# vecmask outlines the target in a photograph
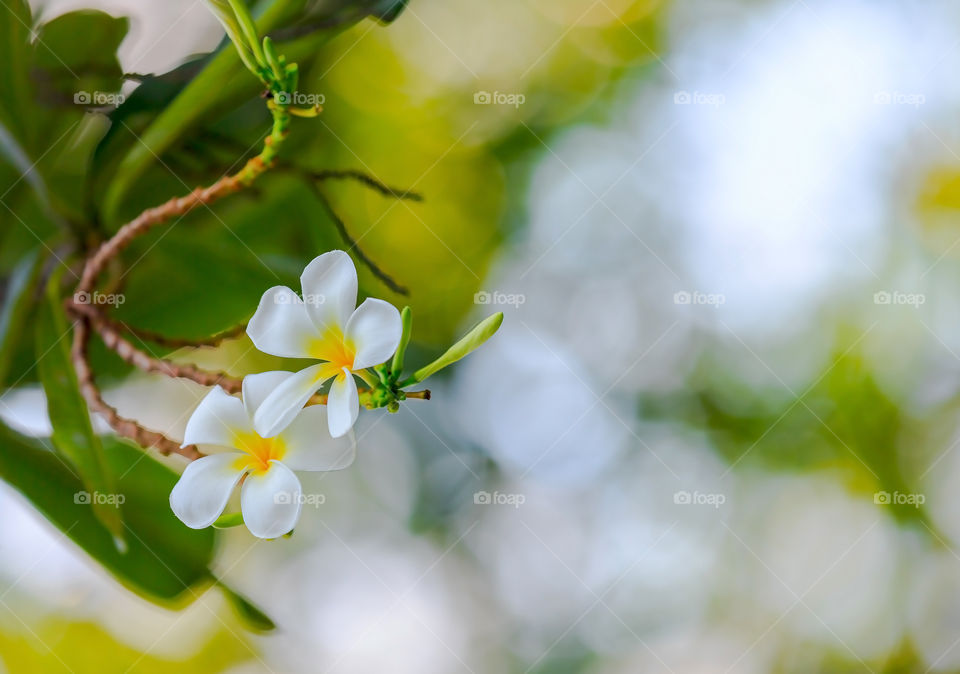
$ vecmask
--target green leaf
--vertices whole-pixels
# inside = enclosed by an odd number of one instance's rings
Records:
[[[35,303],[40,273],[45,258],[38,249],[26,255],[15,268],[7,281],[3,305],[0,309],[0,391],[4,388],[14,355],[24,331],[24,327]]]
[[[86,115],[87,106],[109,103],[122,84],[124,74],[114,53],[128,30],[128,19],[112,17],[99,11],[80,11],[63,14],[33,30],[34,18],[24,0],[12,0],[0,8],[0,162],[21,166],[14,183],[9,183],[0,175],[0,193],[6,193],[5,203],[18,215],[17,219],[33,232],[42,228],[22,204],[12,200],[11,188],[23,181],[32,186],[46,218],[64,226],[68,221],[79,225],[85,209],[84,190],[88,162],[97,140],[106,128],[104,116]],[[22,180],[24,163],[32,169]]]
[[[458,361],[466,356],[481,345],[497,332],[503,320],[503,315],[501,311],[478,323],[472,330],[437,359],[428,365],[418,370],[410,377],[400,384],[401,388],[423,381],[440,370]]]
[[[7,0],[0,16],[0,74],[0,120],[13,136],[20,139],[22,145],[29,137],[29,125],[33,117],[27,113],[30,108],[31,97],[30,92],[31,84],[29,76],[30,38],[32,19],[30,8],[26,0]]]
[[[176,473],[140,450],[113,439],[103,438],[104,451],[111,474],[117,476],[117,494],[123,497],[124,525],[128,535],[125,551],[117,550],[111,533],[104,528],[82,496],[87,488],[68,465],[53,452],[0,426],[0,477],[21,493],[56,527],[130,589],[147,598],[165,605],[179,607],[193,600],[203,585],[213,580],[209,567],[214,551],[215,536],[213,530],[189,530],[173,514],[169,506],[169,494],[177,480]]]
[[[87,492],[93,495],[93,511],[111,533],[119,546],[123,545],[125,535],[120,509],[110,502],[100,502],[95,496],[99,494],[107,498],[117,493],[115,483],[107,469],[100,437],[94,434],[87,405],[81,394],[70,354],[71,332],[67,324],[59,292],[60,274],[55,273],[48,282],[45,301],[39,307],[36,326],[36,348],[37,366],[47,399],[49,414],[53,429],[52,441],[59,453],[67,459],[79,473]]]
[[[276,629],[276,624],[259,608],[248,599],[238,593],[220,581],[216,582],[240,618],[252,629],[262,632],[268,632]]]
[[[83,10],[66,13],[40,26],[34,46],[34,68],[38,69],[38,77],[35,84],[39,101],[53,108],[65,108],[78,116],[83,114],[85,103],[78,104],[74,94],[85,92],[90,95],[90,106],[104,105],[94,98],[94,93],[107,94],[118,91],[122,83],[123,71],[116,57],[116,51],[128,32],[129,22],[125,17],[117,18],[100,11]]]

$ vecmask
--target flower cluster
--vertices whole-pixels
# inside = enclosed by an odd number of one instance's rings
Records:
[[[236,486],[242,481],[240,505],[243,524],[258,538],[275,538],[290,532],[298,520],[301,506],[301,485],[293,471],[330,471],[349,467],[356,453],[352,430],[359,414],[361,396],[355,377],[365,382],[364,405],[396,411],[409,394],[403,388],[417,383],[476,348],[499,328],[501,313],[486,320],[434,362],[399,381],[410,327],[409,308],[401,314],[393,305],[379,299],[367,299],[357,308],[358,279],[355,265],[346,253],[337,249],[314,258],[300,276],[302,296],[282,285],[266,290],[246,330],[257,349],[272,356],[317,360],[299,372],[273,371],[245,376],[242,383],[241,400],[216,387],[208,393],[188,421],[183,445],[201,445],[211,453],[190,463],[171,493],[170,502],[174,513],[190,528],[205,528],[217,522]],[[330,380],[326,406],[308,404],[323,385]]]

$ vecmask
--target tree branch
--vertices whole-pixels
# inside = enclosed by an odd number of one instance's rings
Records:
[[[89,319],[85,316],[80,316],[74,326],[74,333],[71,351],[71,355],[78,378],[80,389],[90,409],[102,416],[118,435],[125,437],[146,448],[155,448],[163,455],[178,454],[191,461],[204,456],[193,444],[183,447],[163,434],[145,428],[135,421],[120,416],[117,410],[104,401],[96,384],[89,362],[87,350],[90,333]]]

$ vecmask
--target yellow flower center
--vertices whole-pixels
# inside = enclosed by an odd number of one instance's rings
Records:
[[[236,433],[234,440],[234,447],[244,452],[245,456],[238,457],[236,466],[239,470],[262,474],[269,470],[271,460],[282,460],[287,450],[281,437],[263,438],[254,432]]]
[[[332,370],[339,372],[344,368],[352,371],[356,353],[354,345],[347,340],[339,329],[331,328],[323,335],[315,339],[309,346],[309,354],[316,359],[329,362]]]

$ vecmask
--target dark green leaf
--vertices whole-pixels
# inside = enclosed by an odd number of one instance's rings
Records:
[[[16,350],[24,333],[24,327],[36,300],[36,292],[44,259],[38,248],[27,255],[15,268],[7,281],[3,299],[3,305],[0,311],[0,390],[5,387],[11,364]]]
[[[38,370],[47,397],[48,409],[53,429],[52,441],[57,450],[72,464],[90,494],[102,494],[106,498],[116,493],[115,483],[107,469],[100,437],[94,434],[87,405],[80,392],[75,371],[70,356],[71,331],[68,327],[59,292],[60,274],[54,274],[48,283],[45,300],[40,304],[36,326],[36,353]],[[93,511],[120,545],[125,536],[120,508],[111,503],[105,503],[93,498]]]
[[[168,502],[169,494],[177,479],[176,473],[139,450],[113,439],[103,439],[104,451],[111,474],[117,476],[117,494],[123,496],[127,547],[122,553],[114,544],[113,537],[100,523],[84,500],[85,485],[56,454],[0,426],[0,477],[20,492],[53,524],[130,589],[154,601],[182,604],[192,601],[197,595],[198,586],[213,580],[208,567],[214,551],[214,532],[208,529],[199,531],[188,529],[173,515]]]

